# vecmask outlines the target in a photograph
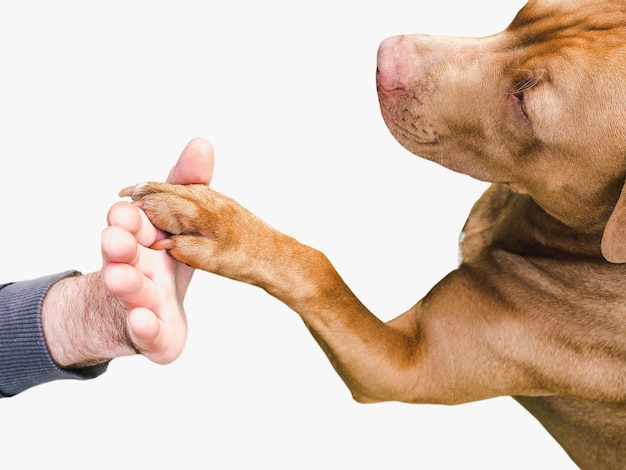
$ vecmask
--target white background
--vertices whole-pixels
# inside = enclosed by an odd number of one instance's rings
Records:
[[[479,36],[504,30],[524,1],[472,0],[345,2],[323,0],[309,3],[226,1],[3,2],[0,6],[0,153],[3,162],[2,183],[1,282],[26,279],[74,268],[87,273],[100,268],[99,239],[107,211],[121,187],[143,180],[163,180],[189,138],[202,135],[214,144],[217,156],[214,188],[231,195],[278,228],[325,252],[362,301],[384,320],[407,310],[457,263],[457,237],[470,207],[486,186],[409,154],[394,140],[381,119],[375,89],[376,50],[384,37],[409,32]],[[293,469],[461,469],[568,469],[574,466],[538,423],[508,397],[455,407],[397,404],[357,405],[295,313],[258,289],[197,272],[186,299],[191,334],[184,355],[171,366],[157,366],[140,357],[114,360],[107,374],[91,382],[66,381],[43,385],[0,403],[0,458],[12,468]]]

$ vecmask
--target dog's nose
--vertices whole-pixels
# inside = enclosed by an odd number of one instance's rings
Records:
[[[395,36],[385,39],[379,46],[377,57],[377,84],[380,91],[386,91],[403,90],[406,86],[406,71],[403,65],[405,61],[397,59],[402,55],[402,46],[403,36]]]

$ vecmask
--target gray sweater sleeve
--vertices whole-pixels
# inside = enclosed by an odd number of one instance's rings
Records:
[[[71,271],[27,281],[5,284],[0,284],[0,398],[12,396],[34,386],[55,380],[68,379],[88,379],[96,377],[105,372],[108,363],[77,370],[62,369],[53,362],[46,345],[41,324],[41,307],[46,293],[52,284],[62,278],[76,273]]]

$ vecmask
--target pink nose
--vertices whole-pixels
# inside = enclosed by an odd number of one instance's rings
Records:
[[[381,91],[391,91],[405,89],[407,82],[407,76],[406,65],[406,61],[399,60],[403,53],[404,48],[402,43],[403,36],[395,36],[384,40],[379,46],[377,60],[377,75],[378,85]]]

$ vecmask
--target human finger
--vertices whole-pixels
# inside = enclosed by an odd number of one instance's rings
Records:
[[[155,363],[164,364],[170,363],[178,357],[186,341],[187,332],[184,314],[180,317],[183,323],[177,324],[178,328],[172,328],[173,325],[164,323],[161,319],[156,316],[153,311],[143,308],[137,308],[130,311],[128,317],[128,323],[131,336],[135,345],[142,353],[145,356]]]
[[[108,290],[115,295],[127,310],[139,307],[144,307],[152,310],[158,308],[163,302],[161,290],[139,270],[133,266],[125,263],[109,263],[103,267],[102,274],[104,283]]]
[[[173,184],[209,184],[213,176],[214,166],[214,151],[212,145],[207,141],[201,138],[193,138],[186,146],[183,150],[177,162],[170,172],[166,181]]]
[[[109,226],[116,226],[120,227],[134,235],[137,242],[144,246],[149,246],[156,240],[158,231],[150,222],[144,213],[140,209],[130,202],[126,201],[118,201],[108,211],[107,219]]]
[[[101,250],[103,259],[105,264],[112,263],[125,263],[133,265],[138,264],[140,254],[138,245],[135,237],[132,233],[121,227],[116,225],[111,225],[104,229],[101,235]]]

